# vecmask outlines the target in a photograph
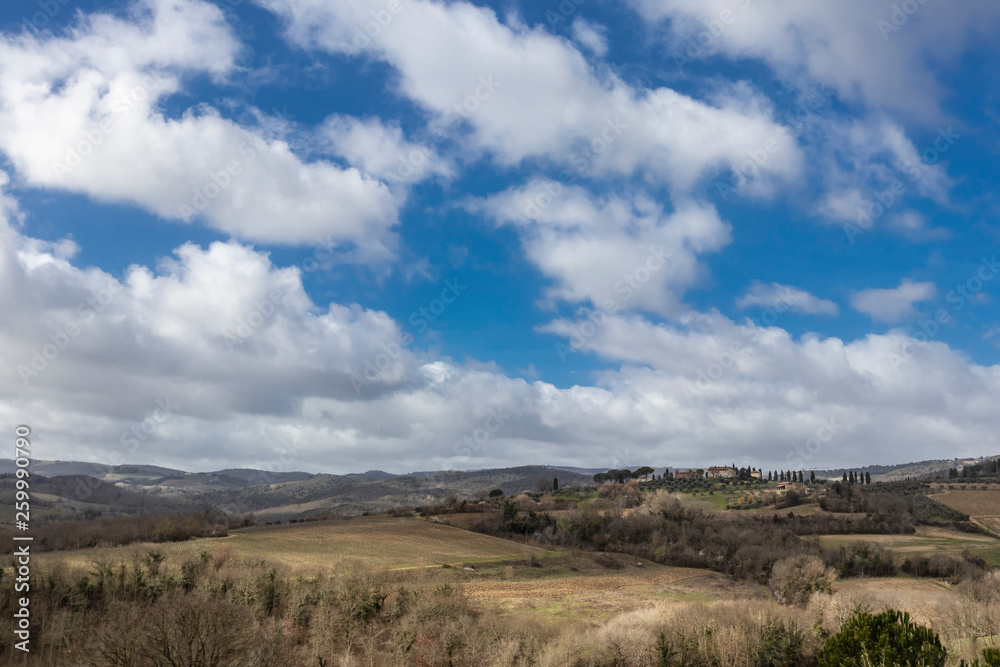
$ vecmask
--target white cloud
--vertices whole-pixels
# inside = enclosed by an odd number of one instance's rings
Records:
[[[873,226],[906,214],[904,199],[919,197],[946,205],[953,182],[940,161],[961,137],[951,129],[943,129],[936,138],[944,151],[934,149],[930,162],[907,136],[899,124],[884,118],[872,119],[856,119],[849,122],[829,121],[824,124],[823,133],[816,146],[809,151],[814,165],[821,172],[827,193],[818,211],[829,223],[849,222],[866,231]],[[893,231],[902,231],[893,223]]]
[[[407,184],[417,182],[433,175],[448,177],[455,175],[453,169],[430,147],[407,141],[400,127],[386,124],[375,118],[361,119],[336,114],[325,120],[319,131],[320,138],[329,144],[331,152],[344,158],[367,174],[391,184]]]
[[[182,78],[204,73],[219,79],[233,74],[241,48],[216,5],[198,0],[145,0],[134,5],[129,20],[102,14],[84,15],[65,36],[0,35],[0,147],[28,185],[84,194],[97,200],[135,204],[166,219],[187,221],[199,216],[211,227],[241,238],[276,243],[305,244],[324,236],[383,254],[397,218],[396,205],[387,187],[377,180],[327,162],[302,162],[279,137],[241,126],[204,105],[188,110],[179,118],[168,118],[160,107],[166,99],[182,90]]]
[[[991,38],[1000,17],[1000,6],[988,0],[981,0],[955,5],[947,3],[878,3],[856,0],[817,4],[790,0],[773,0],[767,3],[725,0],[630,0],[640,13],[658,27],[666,21],[674,39],[674,57],[697,59],[716,52],[734,59],[751,58],[763,60],[785,78],[802,78],[831,86],[846,102],[861,102],[925,120],[940,119],[944,89],[938,79],[944,69],[955,63],[968,43]],[[904,5],[917,11],[903,12]]]
[[[655,325],[637,316],[612,315],[588,329],[588,321],[557,320],[547,327],[578,354],[595,353],[624,367],[600,374],[595,386],[558,387],[504,376],[493,364],[455,364],[399,342],[400,326],[384,313],[353,305],[316,305],[304,293],[298,269],[274,267],[265,254],[232,242],[183,246],[154,270],[132,266],[120,278],[96,269],[79,269],[53,250],[2,223],[0,251],[0,374],[0,417],[12,423],[30,423],[49,458],[160,464],[189,469],[216,469],[233,466],[340,471],[384,467],[397,472],[451,466],[463,468],[516,465],[526,461],[586,465],[690,465],[734,458],[767,467],[838,466],[873,460],[897,460],[903,447],[910,459],[965,453],[969,442],[982,442],[1000,427],[992,397],[1000,390],[1000,368],[972,365],[941,342],[921,345],[898,332],[851,342],[810,336],[795,341],[782,329],[740,327],[716,313],[687,313],[676,326]],[[476,450],[463,441],[481,430],[492,412],[504,421]],[[358,395],[351,379],[366,370],[366,361],[385,368]],[[835,435],[805,448],[827,423],[835,427]],[[902,350],[916,345],[919,351],[906,362]],[[19,376],[35,362],[39,375]],[[5,200],[7,219],[16,215]]]
[[[912,210],[906,210],[897,215],[889,217],[888,222],[891,230],[910,240],[918,243],[949,240],[952,236],[951,231],[944,227],[930,227],[924,215]]]
[[[673,212],[665,212],[662,206],[646,196],[622,197],[612,195],[599,198],[578,187],[545,180],[534,180],[522,187],[512,189],[471,204],[470,208],[481,211],[498,222],[516,226],[528,258],[555,283],[546,293],[547,297],[574,303],[589,301],[599,308],[610,311],[638,309],[665,314],[676,314],[682,311],[681,297],[705,272],[698,262],[698,255],[718,250],[730,241],[729,226],[720,220],[713,206],[684,200]]]
[[[934,298],[937,293],[937,289],[933,282],[914,282],[904,278],[898,287],[886,289],[868,289],[852,293],[850,297],[851,306],[856,310],[866,314],[874,320],[893,323],[897,322],[916,313],[912,304]]]
[[[120,277],[73,266],[67,244],[43,244],[2,223],[0,229],[0,297],[7,306],[0,315],[0,417],[33,426],[49,458],[155,463],[189,469],[216,469],[233,466],[340,471],[383,467],[398,472],[415,469],[517,465],[526,461],[601,466],[619,464],[704,465],[706,461],[735,459],[769,467],[834,466],[894,458],[900,449],[925,458],[965,452],[968,442],[982,442],[1000,427],[992,397],[1000,390],[1000,368],[973,365],[941,343],[920,344],[898,332],[851,342],[810,336],[795,341],[784,329],[738,326],[717,313],[687,313],[676,326],[656,325],[638,316],[609,315],[600,322],[557,320],[544,329],[560,337],[569,355],[593,353],[624,366],[601,374],[594,386],[563,387],[506,377],[491,363],[454,364],[400,342],[400,326],[384,313],[353,305],[316,305],[305,294],[298,269],[274,267],[265,254],[232,242],[183,246],[154,270],[132,266]],[[478,450],[464,442],[484,426],[491,410],[505,422]],[[369,370],[367,364],[383,368],[359,394],[351,381]],[[836,434],[805,448],[830,423]],[[4,203],[7,220],[17,215],[8,198]],[[609,452],[608,442],[625,444]]]
[[[424,108],[473,148],[485,151],[506,166],[530,159],[545,160],[593,175],[645,173],[652,181],[669,184],[677,193],[684,193],[707,173],[744,168],[756,174],[747,192],[768,193],[772,181],[796,179],[801,165],[800,151],[788,130],[774,122],[768,102],[742,85],[730,87],[710,105],[667,88],[635,89],[608,69],[592,67],[574,45],[539,28],[501,23],[492,10],[461,2],[446,3],[429,0],[411,0],[368,41],[358,39],[363,56],[384,59],[398,71],[398,91]],[[286,21],[288,38],[299,46],[349,54],[358,52],[351,40],[383,5],[376,0],[351,0],[334,3],[317,0],[258,0]],[[753,162],[750,155],[769,146],[761,167]],[[466,137],[456,125],[465,123],[471,133]]]
[[[788,309],[802,313],[835,316],[839,314],[839,309],[836,303],[829,300],[819,298],[801,289],[777,283],[764,284],[759,282],[754,282],[747,293],[737,300],[737,305],[741,308],[745,309],[751,306],[759,306],[765,308],[774,308],[778,313]]]
[[[608,47],[603,26],[598,26],[578,17],[572,22],[572,33],[574,40],[584,46],[598,57],[604,57],[607,53]]]

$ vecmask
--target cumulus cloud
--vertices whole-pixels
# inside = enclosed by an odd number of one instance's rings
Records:
[[[940,342],[923,344],[915,356],[902,351],[916,342],[898,332],[851,342],[809,335],[797,341],[781,328],[741,326],[714,312],[685,314],[676,325],[655,324],[637,315],[612,314],[600,320],[556,320],[545,328],[569,354],[595,354],[623,365],[619,370],[600,373],[592,386],[557,387],[549,383],[508,377],[490,363],[459,364],[432,356],[404,338],[399,325],[386,314],[351,304],[316,304],[304,293],[300,269],[275,266],[264,253],[233,242],[182,246],[152,269],[135,265],[115,274],[74,265],[72,245],[36,241],[13,226],[14,202],[4,199],[6,221],[0,226],[0,373],[0,416],[12,423],[30,423],[49,458],[93,460],[100,463],[145,462],[189,469],[215,469],[234,466],[339,471],[386,467],[394,471],[447,467],[466,468],[541,463],[688,465],[733,458],[766,466],[836,466],[859,460],[895,460],[902,446],[912,456],[932,456],[983,441],[1000,426],[991,398],[1000,390],[1000,369],[973,365]]]
[[[188,222],[197,218],[214,228],[240,238],[283,244],[306,244],[325,237],[383,254],[398,212],[389,189],[378,180],[325,161],[303,162],[280,137],[235,123],[208,106],[193,107],[174,119],[161,110],[166,100],[183,90],[184,78],[200,75],[221,79],[234,73],[241,48],[217,6],[200,0],[140,0],[125,19],[106,14],[81,15],[77,24],[63,35],[21,33],[0,35],[0,147],[28,185],[83,194],[100,201],[130,203],[169,220]]]
[[[547,292],[547,297],[574,303],[589,301],[600,309],[610,311],[638,309],[670,315],[684,311],[680,297],[705,273],[698,261],[700,255],[718,250],[730,241],[729,226],[720,220],[713,206],[686,200],[670,213],[648,196],[621,197],[614,195],[598,197],[577,186],[566,186],[554,181],[539,179],[470,204],[470,208],[484,213],[498,222],[512,225],[517,229],[528,257],[554,284]]]
[[[874,320],[893,323],[897,322],[916,313],[913,304],[934,298],[938,290],[933,282],[914,282],[904,278],[898,287],[885,289],[872,288],[852,293],[850,297],[851,306],[856,310],[869,316]]]
[[[630,86],[607,68],[594,68],[571,43],[540,28],[501,22],[492,10],[463,2],[412,0],[395,16],[388,14],[376,36],[368,39],[362,29],[384,6],[376,0],[354,0],[332,3],[315,0],[258,0],[285,20],[287,38],[302,47],[383,59],[398,71],[398,91],[447,125],[472,149],[485,151],[506,166],[530,159],[542,160],[593,175],[644,173],[650,180],[667,184],[680,194],[690,190],[705,173],[739,169],[766,145],[772,148],[762,166],[751,162],[753,179],[746,192],[767,192],[773,182],[795,179],[801,166],[801,155],[790,132],[773,120],[769,102],[743,85],[732,86],[717,95],[714,106],[666,88],[643,89]]]
[[[433,148],[406,140],[400,127],[387,124],[375,118],[361,119],[348,116],[336,115],[327,118],[317,133],[334,154],[342,156],[365,173],[391,184],[408,184],[417,182],[433,175],[448,177],[455,175],[453,169]]]
[[[852,0],[818,5],[790,0],[777,0],[765,3],[725,0],[631,0],[631,4],[657,28],[666,23],[674,40],[674,55],[681,63],[710,54],[721,54],[733,59],[752,58],[763,60],[785,77],[816,81],[834,88],[843,100],[868,104],[924,120],[940,119],[944,90],[938,80],[943,69],[956,62],[964,47],[973,41],[991,38],[1000,17],[1000,7],[988,0],[977,0],[954,7],[943,3],[873,3],[866,0]]]
[[[942,129],[935,138],[944,151],[934,148],[933,142],[926,149],[918,149],[899,124],[884,118],[826,122],[817,146],[809,153],[815,153],[814,165],[821,173],[827,192],[817,210],[827,223],[851,223],[864,232],[888,218],[892,230],[916,239],[920,235],[912,226],[916,221],[902,203],[905,199],[921,198],[946,205],[953,182],[940,160],[961,136],[949,128]]]
[[[836,303],[829,300],[819,298],[801,289],[777,283],[764,284],[756,281],[744,296],[737,299],[737,305],[741,308],[745,309],[751,306],[758,306],[768,308],[773,308],[779,312],[786,310],[791,310],[807,314],[811,314],[835,316],[839,314],[839,308]]]

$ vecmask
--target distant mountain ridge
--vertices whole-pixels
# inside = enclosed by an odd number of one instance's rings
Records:
[[[340,475],[297,472],[274,473],[246,468],[233,468],[210,472],[191,473],[157,466],[134,464],[112,466],[81,462],[53,461],[32,461],[32,474],[59,480],[95,478],[108,487],[159,499],[160,504],[174,502],[178,510],[196,507],[216,507],[232,513],[258,513],[263,517],[286,518],[338,514],[358,514],[401,506],[419,506],[439,503],[450,497],[466,500],[498,488],[508,496],[534,490],[539,479],[549,483],[557,477],[561,486],[593,485],[592,474],[581,474],[545,466],[524,466],[509,468],[463,471],[431,471],[397,475],[378,470]],[[0,459],[0,474],[14,472],[14,461]],[[75,507],[83,498],[75,492],[64,499]],[[74,490],[82,487],[75,481]]]

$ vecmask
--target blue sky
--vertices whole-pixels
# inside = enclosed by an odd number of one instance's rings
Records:
[[[710,464],[735,458],[764,467],[827,467],[996,452],[999,320],[992,260],[997,243],[995,160],[1000,134],[993,40],[1000,10],[984,1],[951,8],[930,3],[848,2],[818,9],[787,2],[656,0],[475,3],[428,0],[313,0],[80,2],[5,4],[0,13],[0,167],[4,173],[4,385],[0,413],[45,435],[51,458],[159,463],[193,470],[236,466],[337,471],[466,468],[541,463],[603,467]],[[102,290],[115,295],[88,318],[82,315]]]

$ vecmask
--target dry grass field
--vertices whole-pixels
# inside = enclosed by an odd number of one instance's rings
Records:
[[[551,552],[510,541],[470,532],[457,528],[415,518],[368,517],[353,519],[244,529],[232,532],[228,537],[197,539],[185,542],[146,545],[170,558],[196,555],[203,550],[213,552],[225,545],[234,558],[258,559],[278,561],[295,570],[315,571],[335,567],[347,561],[359,561],[373,567],[392,569],[524,558],[531,555],[544,556]],[[74,565],[88,565],[96,560],[107,559],[120,553],[120,547],[111,547],[45,554],[40,557],[62,558]]]
[[[936,579],[900,578],[866,578],[841,580],[835,583],[834,588],[835,593],[848,596],[855,601],[877,608],[882,607],[898,609],[910,613],[918,623],[926,624],[941,628],[945,619],[961,598],[948,583]]]
[[[575,576],[529,581],[483,582],[472,582],[463,584],[463,590],[469,597],[495,599],[560,597],[588,593],[598,593],[605,594],[622,589],[636,587],[652,587],[710,575],[709,571],[692,568],[653,566],[647,566],[647,569],[618,575]]]

